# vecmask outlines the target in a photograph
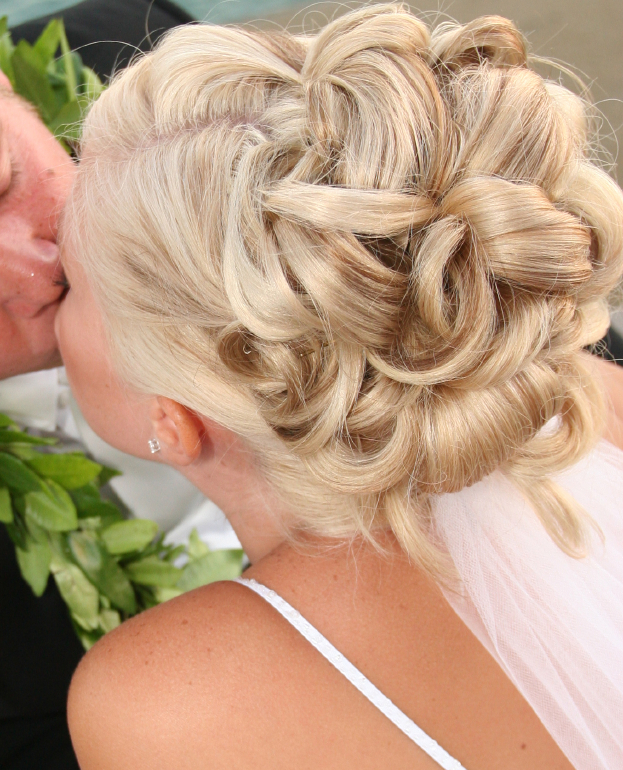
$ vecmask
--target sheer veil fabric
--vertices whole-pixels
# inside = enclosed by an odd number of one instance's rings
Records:
[[[507,673],[577,770],[621,770],[623,761],[623,452],[603,440],[591,454],[556,479],[588,512],[603,531],[603,541],[596,533],[588,557],[577,560],[567,556],[553,543],[523,497],[499,471],[461,492],[440,496],[435,502],[435,520],[440,540],[453,559],[461,579],[461,591],[444,590],[452,607]]]

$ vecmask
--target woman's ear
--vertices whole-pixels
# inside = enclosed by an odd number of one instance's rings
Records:
[[[206,436],[205,430],[201,419],[193,411],[173,400],[159,395],[150,408],[150,417],[154,435],[158,442],[162,453],[162,459],[173,465],[183,466],[190,465],[200,456]]]

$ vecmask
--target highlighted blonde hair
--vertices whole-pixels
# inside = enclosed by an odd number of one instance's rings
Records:
[[[275,488],[295,513],[292,530],[344,537],[390,526],[408,554],[433,572],[442,565],[430,535],[430,496],[460,490],[500,467],[525,492],[553,539],[570,554],[582,552],[584,531],[581,513],[550,478],[594,445],[600,430],[602,400],[578,353],[603,335],[609,323],[606,297],[621,275],[623,251],[623,196],[617,185],[588,159],[587,121],[582,101],[560,85],[545,81],[529,68],[525,41],[509,20],[486,16],[466,25],[445,24],[432,31],[403,7],[391,4],[350,12],[308,38],[204,25],[179,28],[119,76],[91,110],[84,131],[82,160],[68,210],[69,228],[103,310],[121,376],[145,392],[167,395],[243,436]]]

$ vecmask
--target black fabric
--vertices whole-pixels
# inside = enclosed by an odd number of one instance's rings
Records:
[[[74,754],[63,710],[55,715],[16,719],[0,720],[0,769],[5,770],[80,770]]]
[[[62,12],[28,22],[13,28],[12,33],[14,41],[23,38],[33,43],[51,18],[62,16],[71,48],[79,51],[84,63],[104,79],[115,70],[126,66],[137,47],[144,51],[148,51],[162,34],[173,27],[193,21],[192,17],[168,0],[88,0]]]
[[[63,711],[71,676],[84,651],[74,631],[65,605],[56,588],[54,581],[50,580],[44,594],[37,599],[21,576],[15,555],[15,548],[4,527],[0,526],[0,718],[48,715]],[[0,743],[0,753],[4,746]]]
[[[8,770],[77,770],[78,766],[74,756],[66,722],[65,705],[70,679],[83,653],[83,649],[75,634],[65,605],[59,594],[54,581],[50,580],[43,595],[37,599],[22,578],[16,560],[14,546],[4,527],[0,525],[0,769]]]
[[[4,527],[0,524],[0,770],[78,770],[66,723],[65,703],[70,680],[83,652],[72,626],[65,606],[52,579],[42,597],[35,597],[19,572],[13,545]],[[168,0],[88,0],[61,13],[29,22],[12,29],[13,39],[34,41],[51,18],[63,16],[70,46],[79,49],[84,62],[103,77],[127,63],[136,46],[146,51],[164,31],[193,19]],[[113,39],[116,43],[94,42]]]

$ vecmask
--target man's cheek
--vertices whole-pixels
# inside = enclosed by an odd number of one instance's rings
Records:
[[[0,380],[20,373],[24,367],[20,367],[21,360],[25,358],[28,354],[28,349],[23,345],[23,341],[17,332],[14,325],[6,316],[0,307]],[[28,363],[24,361],[24,366]]]

